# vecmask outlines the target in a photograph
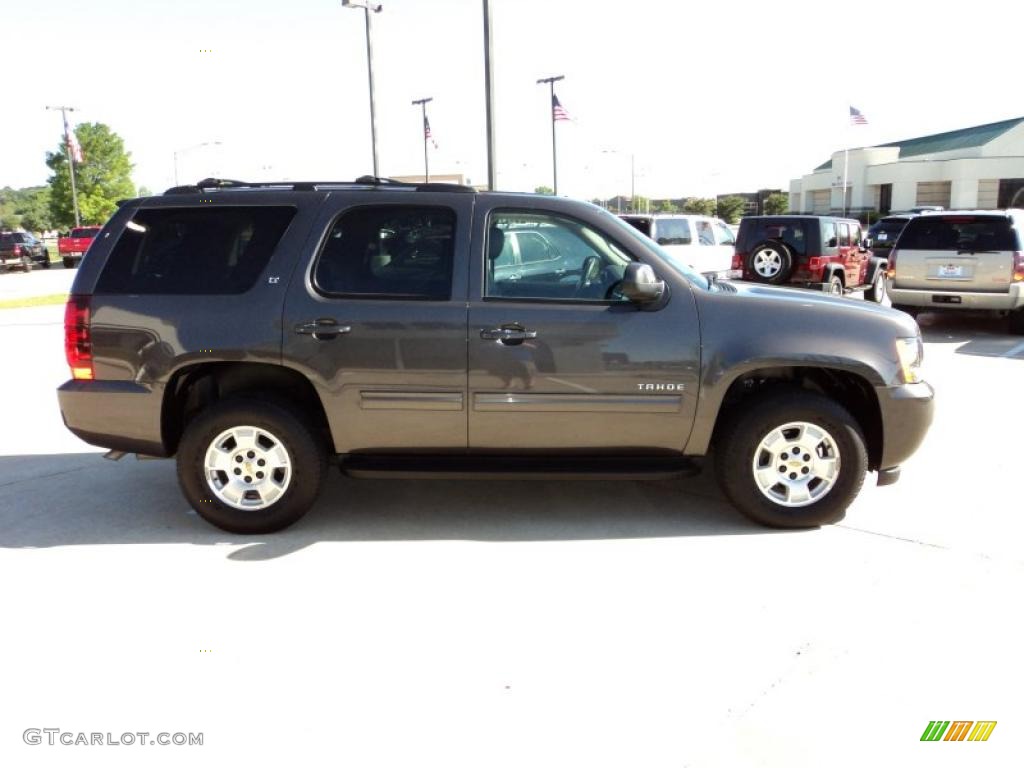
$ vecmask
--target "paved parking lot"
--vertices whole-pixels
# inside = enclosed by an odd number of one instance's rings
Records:
[[[928,440],[893,488],[866,487],[842,525],[807,532],[774,532],[751,526],[728,507],[708,479],[648,482],[357,481],[333,475],[318,506],[294,528],[272,537],[249,539],[214,530],[191,513],[178,491],[172,462],[108,461],[63,430],[53,390],[65,377],[60,306],[0,311],[0,582],[3,586],[4,695],[0,699],[0,764],[179,765],[183,750],[191,763],[392,766],[706,766],[1017,765],[1024,751],[1020,603],[1024,572],[1020,452],[1024,341],[985,318],[921,316],[927,339],[926,374],[938,390],[937,420]],[[59,748],[27,747],[20,734],[30,727],[90,732],[159,731],[204,732],[204,747]],[[988,743],[929,744],[918,741],[929,719],[998,720]]]

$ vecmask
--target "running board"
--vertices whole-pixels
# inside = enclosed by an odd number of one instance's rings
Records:
[[[352,477],[365,478],[382,477],[412,479],[530,479],[572,478],[633,480],[640,479],[668,479],[682,476],[691,477],[699,474],[702,468],[692,460],[684,457],[626,457],[604,456],[592,457],[492,456],[458,456],[436,455],[421,456],[399,455],[353,455],[340,458],[339,467],[342,473]]]

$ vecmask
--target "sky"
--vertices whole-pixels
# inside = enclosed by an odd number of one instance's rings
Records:
[[[572,121],[558,123],[559,193],[588,199],[630,193],[632,158],[638,196],[676,197],[783,188],[845,146],[865,146],[1024,115],[1024,100],[1015,86],[1024,6],[981,0],[954,14],[942,4],[864,0],[857,4],[801,1],[699,3],[665,0],[491,0],[493,18],[498,187],[517,191],[552,184],[550,101],[538,78],[564,74],[556,90]],[[73,122],[104,122],[123,138],[135,164],[132,180],[157,192],[173,185],[175,152],[181,183],[204,178],[347,180],[372,171],[363,11],[343,8],[337,0],[0,0],[5,29],[6,95],[0,107],[0,187],[46,183],[45,153],[58,148],[62,122],[47,105],[74,105]],[[372,18],[380,169],[385,176],[423,173],[422,121],[413,99],[433,96],[428,112],[437,149],[431,148],[431,174],[461,173],[478,185],[486,182],[481,0],[383,0],[384,10]],[[863,111],[869,125],[849,127],[850,105]]]

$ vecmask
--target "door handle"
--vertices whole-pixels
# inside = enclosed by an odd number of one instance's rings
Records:
[[[494,340],[508,344],[517,344],[528,339],[533,339],[537,337],[537,331],[524,329],[520,327],[498,327],[500,328],[485,329],[480,331],[480,337],[485,340]]]
[[[321,318],[316,320],[298,324],[294,328],[294,333],[305,335],[312,335],[314,339],[321,340],[327,340],[332,339],[341,334],[346,334],[351,332],[351,327],[346,325],[339,325],[335,319],[331,318]]]

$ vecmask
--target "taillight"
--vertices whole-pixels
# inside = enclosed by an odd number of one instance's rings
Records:
[[[93,380],[94,374],[90,328],[90,309],[88,296],[73,294],[68,298],[65,310],[65,350],[67,363],[70,368],[72,378],[76,380]]]
[[[15,244],[13,250],[13,255],[16,256],[20,256],[21,254],[21,245],[17,244]]]
[[[888,260],[886,271],[886,277],[890,279],[894,279],[896,274],[897,250],[894,246],[890,251],[887,258]]]
[[[1020,282],[1024,281],[1024,252],[1020,251],[1015,251],[1013,254],[1013,260],[1014,266],[1012,278],[1014,282]]]
[[[745,258],[745,254],[735,251],[734,252],[731,267],[733,270],[742,270]]]

